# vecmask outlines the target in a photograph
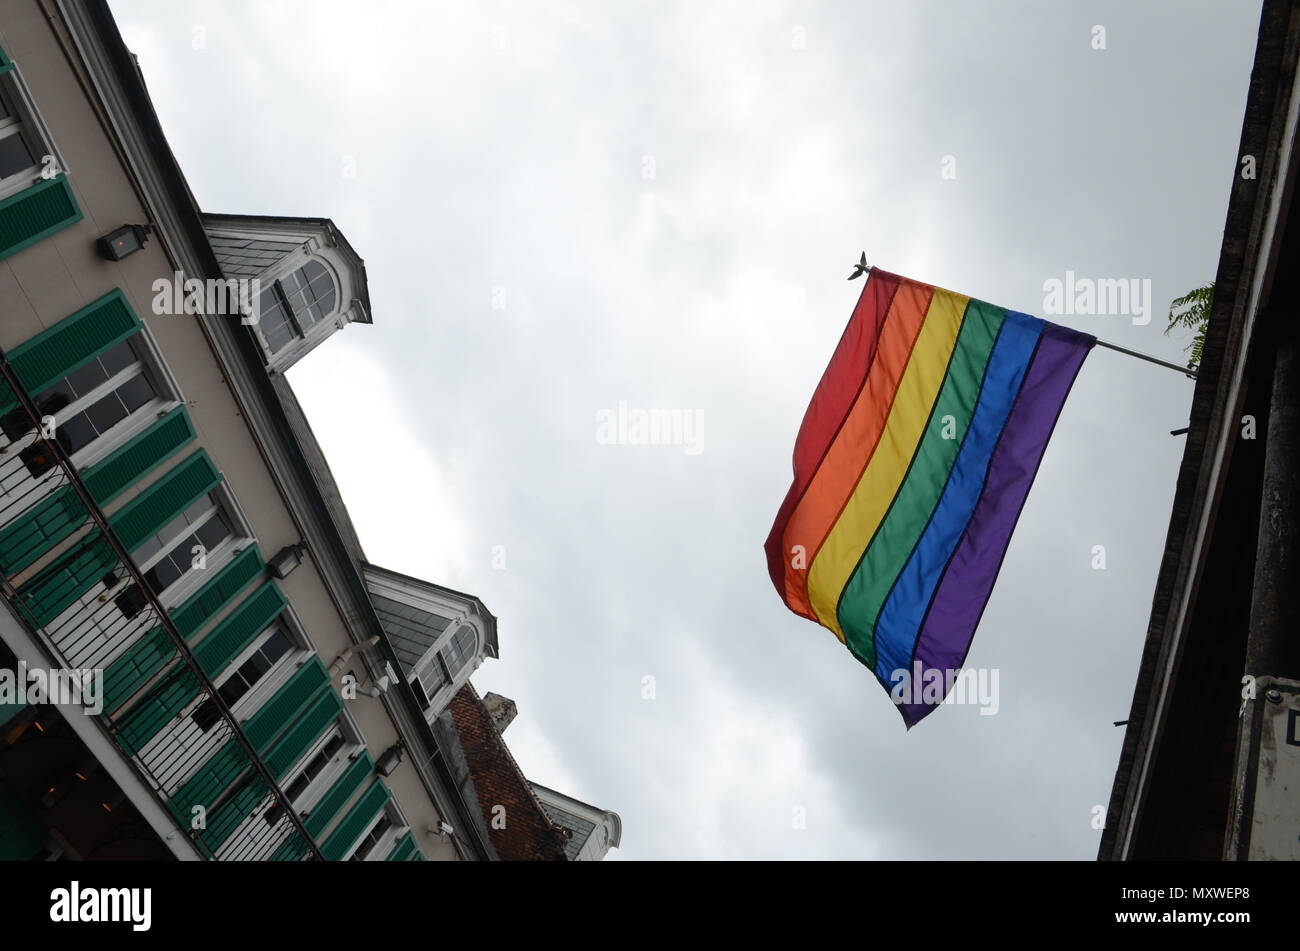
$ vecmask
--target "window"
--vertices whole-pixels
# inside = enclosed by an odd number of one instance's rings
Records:
[[[41,170],[39,156],[44,153],[40,146],[33,142],[30,129],[20,118],[11,95],[0,92],[0,196],[6,196],[28,187],[39,178]]]
[[[435,654],[419,673],[419,681],[422,689],[427,699],[432,702],[439,690],[450,681],[443,667],[442,660]]]
[[[475,629],[471,625],[462,624],[446,647],[441,651],[448,670],[454,676],[468,663],[475,653],[477,637]]]
[[[7,198],[67,169],[48,129],[36,106],[16,64],[0,73],[0,198]]]
[[[116,345],[34,396],[34,402],[41,415],[55,417],[55,438],[70,457],[87,446],[141,409],[157,400],[158,393],[138,356],[131,339]],[[0,428],[11,442],[21,438],[34,427],[25,411],[19,408],[0,418]],[[50,460],[37,460],[33,452],[33,459],[27,465],[35,477],[48,469]]]
[[[218,692],[230,710],[258,684],[283,656],[287,654],[293,645],[288,636],[278,628],[273,628],[255,641],[253,649],[237,667],[216,684]],[[214,700],[210,698],[196,707],[191,717],[194,723],[205,732],[213,726],[221,716]]]
[[[289,649],[291,645],[285,634],[277,629],[257,648],[251,656],[218,687],[218,691],[228,706],[233,707],[274,665]]]
[[[275,354],[295,339],[301,338],[335,309],[336,297],[333,280],[325,267],[317,261],[310,260],[285,278],[274,281],[270,287],[262,291],[259,300],[258,324],[270,350]]]
[[[298,774],[283,790],[288,801],[294,805],[298,802],[316,777],[320,775],[345,745],[345,741],[340,730],[336,726],[326,738],[325,742],[314,755],[309,758]],[[277,802],[263,815],[267,824],[274,824],[282,810]]]
[[[425,698],[431,703],[441,688],[452,682],[475,655],[477,648],[477,634],[475,628],[468,624],[461,624],[449,641],[419,669],[418,679]]]
[[[145,580],[156,595],[160,594],[193,569],[197,545],[205,554],[210,553],[224,540],[232,535],[229,519],[212,493],[208,493],[195,501],[183,512],[166,525],[159,533],[146,540],[132,552],[133,559],[143,572]]]
[[[386,832],[394,825],[385,811],[372,828],[357,846],[349,860],[354,861],[363,861],[370,853]]]

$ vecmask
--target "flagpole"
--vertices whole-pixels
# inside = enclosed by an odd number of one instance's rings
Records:
[[[1182,372],[1190,378],[1195,379],[1196,375],[1195,371],[1186,367],[1135,351],[1102,340],[1097,338],[1096,345],[1105,348],[1158,365]]]
[[[1192,369],[1120,346],[1097,338],[1095,345],[1157,365],[1178,371],[1192,379],[1196,379],[1196,373]],[[870,272],[874,267],[866,262],[864,252],[859,262],[853,265],[854,270],[847,280],[852,280]]]

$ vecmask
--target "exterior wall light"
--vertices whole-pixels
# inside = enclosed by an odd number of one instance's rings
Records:
[[[142,249],[151,229],[149,225],[124,225],[98,239],[96,245],[100,255],[107,260],[118,261]]]
[[[395,744],[384,752],[376,762],[376,771],[382,776],[390,776],[400,764],[402,757],[402,748],[401,744]]]
[[[268,567],[273,575],[278,579],[283,580],[302,563],[302,559],[306,546],[300,543],[281,549],[268,563]]]

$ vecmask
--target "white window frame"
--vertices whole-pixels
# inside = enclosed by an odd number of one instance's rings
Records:
[[[342,283],[337,268],[327,256],[314,253],[314,242],[309,242],[304,247],[286,256],[265,274],[260,276],[261,288],[264,293],[312,260],[324,267],[333,285],[335,298],[334,308],[304,331],[300,337],[296,335],[278,351],[273,351],[262,329],[260,317],[254,327],[259,344],[270,366],[277,368],[291,365],[312,349],[330,333],[346,325]]]
[[[164,360],[151,334],[144,327],[128,338],[134,345],[138,360],[126,372],[137,366],[141,367],[156,391],[156,396],[110,430],[71,456],[71,460],[78,469],[83,469],[105,458],[159,418],[185,402],[183,392]]]
[[[27,133],[25,139],[30,151],[34,146],[36,164],[18,172],[0,181],[0,200],[23,191],[42,180],[44,156],[53,156],[53,170],[67,174],[69,170],[43,118],[37,109],[17,64],[0,75],[0,92],[9,108],[12,120],[0,120],[0,136],[8,128],[14,128],[17,134]]]
[[[341,734],[345,743],[317,776],[312,779],[292,807],[300,814],[311,812],[337,780],[356,759],[367,750],[364,738],[350,714],[345,710],[334,720],[333,725],[309,751],[297,761],[280,784],[282,791],[291,785],[305,765],[326,745],[330,733],[337,729]]]
[[[221,569],[250,545],[257,543],[251,527],[224,480],[208,492],[216,497],[217,503],[206,510],[203,517],[204,521],[218,510],[227,517],[230,534],[213,549],[206,552],[206,567],[201,570],[192,568],[166,588],[158,598],[163,607],[169,610],[181,604],[197,591],[215,572]],[[193,534],[195,522],[180,529],[156,552],[142,562],[132,561],[142,576],[178,543],[186,534]]]
[[[261,689],[269,680],[279,679],[279,672],[286,663],[296,670],[310,653],[300,640],[296,637],[290,627],[276,619],[212,679],[214,688],[219,691],[224,683],[232,676],[277,633],[283,634],[289,643],[288,649],[250,688],[230,709],[237,719],[252,703],[251,699],[263,694]]]
[[[413,672],[410,680],[414,687],[419,690],[429,703],[433,703],[436,697],[454,682],[454,677],[446,668],[440,657],[440,651],[432,651],[425,656]],[[441,685],[434,694],[430,695],[424,681],[424,673],[432,668],[436,668],[440,676]]]
[[[362,861],[384,861],[389,856],[396,841],[407,829],[400,811],[397,807],[395,798],[390,798],[364,831],[349,848],[343,861],[351,861],[362,841],[368,836],[383,817],[387,817],[390,823],[389,827],[379,838],[369,853]]]
[[[241,548],[250,540],[241,536],[241,530],[220,495],[219,486],[209,491],[208,496],[218,496],[196,519],[173,532],[169,538],[163,539],[161,547],[144,561],[136,562],[137,569],[142,576],[169,555],[179,542],[218,515],[225,515],[230,532],[217,546],[205,553],[205,572],[212,570],[214,566],[222,566],[230,560],[236,548]],[[191,567],[156,596],[164,606],[170,608],[183,602],[202,582],[186,584],[191,578],[200,573],[200,569]]]
[[[412,669],[408,677],[408,682],[427,699],[429,705],[425,715],[430,720],[441,711],[482,662],[485,646],[485,632],[475,620],[462,614],[454,617]],[[451,645],[453,637],[465,625],[473,630],[475,641],[473,650],[466,662],[455,672],[442,659],[442,652]],[[446,675],[443,685],[434,696],[429,696],[420,677],[421,673],[428,669],[430,664],[440,664]]]
[[[108,452],[95,452],[104,444],[110,444],[109,452],[127,440],[119,437],[119,431],[132,428],[133,422],[135,431],[141,431],[157,418],[169,401],[158,393],[160,389],[149,367],[142,360],[137,360],[83,396],[73,401],[53,414],[55,421],[55,432],[71,418],[80,414],[136,377],[143,375],[155,392],[154,397],[118,422],[107,431],[99,434],[88,443],[72,454],[70,458],[75,466],[80,469],[89,465],[88,459],[106,456]]]
[[[183,394],[163,359],[151,335],[142,328],[128,338],[134,345],[137,360],[88,394],[53,414],[55,419],[55,432],[60,424],[114,390],[138,371],[146,375],[155,391],[155,397],[110,429],[71,455],[70,460],[80,472],[104,458],[185,401]],[[38,477],[32,477],[25,468],[13,470],[24,477],[0,487],[0,496],[19,489],[26,494],[27,504],[22,511],[27,511],[64,481],[57,466]],[[7,445],[7,452],[16,454],[30,446],[38,436],[34,428],[21,438]],[[22,513],[14,512],[8,518],[17,518]],[[6,438],[0,433],[0,442]],[[37,487],[29,485],[34,481]]]
[[[314,655],[304,629],[291,608],[286,607],[274,621],[257,638],[211,678],[216,689],[268,638],[273,629],[280,629],[290,640],[291,647],[255,685],[230,708],[232,716],[241,725],[250,717],[300,668]],[[208,698],[206,692],[202,692],[177,715],[178,720],[191,719],[194,713]]]
[[[387,861],[399,841],[411,828],[395,796],[385,805],[393,824],[387,834],[382,838],[364,861]]]
[[[286,606],[268,628],[264,631],[212,680],[218,688],[226,677],[251,656],[255,648],[265,641],[273,629],[279,629],[288,637],[291,647],[276,663],[231,709],[232,714],[241,723],[256,712],[299,669],[310,660],[314,653],[304,628],[291,606]]]

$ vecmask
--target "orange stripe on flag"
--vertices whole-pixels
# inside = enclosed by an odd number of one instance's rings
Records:
[[[789,557],[786,567],[786,601],[791,609],[801,615],[817,621],[807,593],[808,569],[842,511],[876,449],[900,381],[928,311],[934,290],[932,286],[904,279],[894,297],[882,332],[876,359],[858,397],[789,520],[783,536],[783,550]]]

